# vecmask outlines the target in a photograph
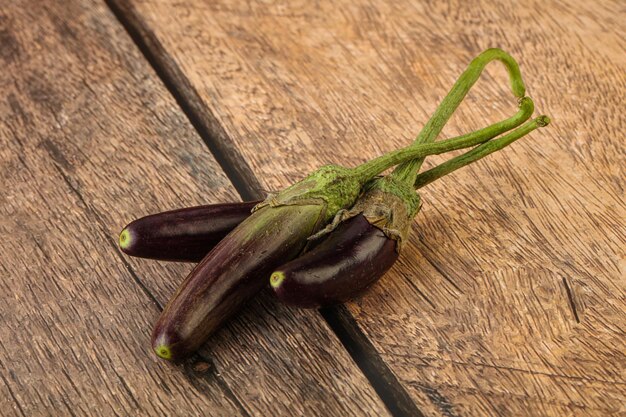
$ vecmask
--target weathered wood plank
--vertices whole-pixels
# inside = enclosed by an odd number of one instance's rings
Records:
[[[138,216],[175,207],[237,199],[232,186],[169,93],[105,5],[94,1],[41,2],[26,0],[0,6],[0,146],[0,299],[0,406],[2,415],[267,415],[296,414],[319,415],[386,415],[386,410],[370,385],[317,313],[292,311],[276,305],[269,297],[261,297],[215,336],[200,358],[181,367],[169,366],[150,352],[149,335],[160,308],[192,266],[127,259],[116,248],[117,234],[126,221]]]
[[[207,123],[219,127],[227,158],[250,167],[263,188],[275,190],[300,178],[313,168],[328,162],[352,165],[409,142],[470,59],[486,47],[501,46],[519,59],[536,106],[554,117],[553,125],[508,149],[423,190],[425,206],[414,226],[411,241],[397,266],[364,298],[347,306],[422,411],[429,415],[485,414],[600,415],[622,411],[626,392],[624,344],[625,307],[624,256],[623,146],[624,30],[618,21],[620,2],[587,5],[581,1],[565,3],[559,1],[491,2],[292,2],[285,4],[186,1],[110,0],[140,20],[145,34],[157,40],[165,64],[176,67],[212,117]],[[513,110],[503,70],[491,70],[446,129],[446,135],[460,134],[511,114]],[[429,166],[444,159],[430,158]]]

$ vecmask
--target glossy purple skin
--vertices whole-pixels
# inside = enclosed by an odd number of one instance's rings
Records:
[[[300,253],[306,243],[306,238],[315,232],[321,213],[321,206],[295,205],[276,207],[262,207],[245,220],[230,233],[203,259],[183,282],[162,313],[153,330],[152,345],[155,352],[164,359],[179,361],[193,353],[207,340],[210,335],[268,283],[270,273],[285,260],[292,259]],[[158,353],[165,347],[169,357]]]
[[[280,267],[275,271],[284,273],[284,278],[277,287],[271,286],[280,300],[289,305],[307,308],[316,308],[345,302],[362,294],[383,275],[391,267],[398,257],[395,240],[389,238],[379,229],[368,222],[364,216],[358,215],[339,225],[325,240],[310,251]]]
[[[168,261],[191,262],[199,262],[205,257],[207,253],[233,229],[250,215],[252,209],[259,201],[250,202],[217,204],[185,208],[146,216],[136,220],[127,225],[124,230],[128,231],[130,238],[130,243],[127,247],[120,246],[123,252],[131,256]]]

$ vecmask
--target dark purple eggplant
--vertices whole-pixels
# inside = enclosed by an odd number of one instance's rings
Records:
[[[268,276],[281,265],[292,260],[302,251],[309,237],[336,215],[349,225],[354,224],[338,213],[352,207],[347,215],[357,218],[355,227],[366,229],[361,233],[346,232],[345,248],[333,257],[331,250],[316,260],[332,268],[345,265],[345,269],[335,269],[339,278],[335,286],[331,279],[316,288],[314,280],[300,280],[292,301],[304,300],[310,307],[315,296],[323,303],[342,301],[365,289],[386,272],[397,258],[398,247],[405,238],[409,225],[420,206],[419,196],[413,191],[413,182],[408,183],[392,177],[384,177],[377,180],[381,187],[361,193],[363,186],[391,165],[414,158],[468,145],[466,138],[444,140],[437,144],[419,145],[392,152],[355,168],[327,165],[277,194],[269,196],[253,214],[236,227],[201,261],[181,285],[162,313],[155,326],[152,337],[152,347],[156,354],[165,359],[178,361],[197,350],[220,325],[236,312],[266,284]],[[275,288],[289,288],[287,281],[288,276],[274,278]],[[332,276],[327,270],[319,269],[317,280]],[[304,298],[296,291],[310,288],[311,298]],[[343,235],[342,223],[330,235]],[[324,246],[320,245],[310,252],[316,253]],[[327,243],[328,247],[337,249],[337,245]],[[325,291],[333,287],[335,292]]]
[[[278,298],[284,303],[299,307],[316,308],[345,302],[361,294],[381,277],[391,267],[398,257],[397,244],[395,240],[388,237],[378,228],[370,223],[361,213],[343,222],[320,243],[310,251],[282,266],[271,275],[270,284]]]
[[[208,252],[232,230],[245,219],[250,216],[252,208],[261,201],[251,202],[216,204],[192,207],[164,212],[143,217],[132,222],[125,227],[120,234],[119,241],[119,246],[124,253],[137,257],[168,261],[191,262],[198,262],[204,258]]]
[[[152,348],[160,358],[176,361],[183,359],[199,348],[215,330],[265,286],[272,271],[282,264],[296,257],[304,248],[309,238],[340,211],[352,206],[364,184],[394,164],[439,149],[430,147],[407,148],[388,154],[355,168],[328,165],[321,167],[303,179],[278,193],[271,195],[247,218],[218,243],[194,269],[180,286],[159,317],[152,334]]]
[[[174,361],[182,360],[200,347],[212,333],[247,301],[264,287],[271,272],[282,263],[298,255],[306,243],[306,238],[316,231],[323,216],[324,205],[304,205],[266,206],[257,210],[217,244],[189,275],[167,305],[156,324],[152,336],[152,345],[156,354],[162,358]]]

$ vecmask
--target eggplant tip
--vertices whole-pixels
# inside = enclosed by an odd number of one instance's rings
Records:
[[[129,248],[130,245],[132,240],[131,234],[128,229],[129,228],[124,228],[120,234],[119,239],[119,246],[121,249],[125,249]]]
[[[162,344],[158,345],[153,347],[153,348],[156,355],[163,359],[170,360],[172,359],[172,353],[171,349],[167,346]]]
[[[273,273],[272,274],[270,278],[270,283],[271,287],[275,289],[279,287],[284,280],[285,279],[285,275],[282,271],[277,271]]]

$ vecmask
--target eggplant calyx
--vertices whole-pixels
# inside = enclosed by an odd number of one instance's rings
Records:
[[[389,176],[374,180],[368,190],[368,194],[378,190],[384,194],[379,198],[383,198],[383,202],[386,196],[393,196],[399,199],[404,204],[406,215],[412,220],[417,214],[421,208],[422,201],[420,195],[416,193],[413,186],[393,175],[387,175]],[[358,201],[355,207],[359,205]]]
[[[375,179],[365,192],[349,210],[340,210],[334,218],[326,227],[310,237],[309,240],[319,239],[335,230],[340,224],[357,215],[362,214],[369,223],[379,229],[389,238],[397,241],[396,250],[400,252],[402,244],[407,238],[412,221],[421,208],[421,200],[419,194],[408,184],[393,177],[387,177]]]
[[[323,224],[327,223],[341,209],[350,206],[358,196],[362,185],[354,170],[335,165],[325,165],[298,182],[276,194],[271,194],[262,202],[255,207],[254,211],[267,206],[275,207],[289,205],[323,205]]]
[[[397,241],[396,250],[400,254],[403,243],[408,237],[410,227],[415,216],[421,207],[421,201],[418,195],[414,190],[409,201],[393,191],[388,189],[374,188],[362,196],[353,207],[351,211],[356,214],[361,213],[369,223],[382,231],[388,238]]]
[[[351,210],[341,209],[336,214],[333,218],[331,222],[329,223],[322,229],[307,238],[308,241],[313,241],[321,238],[327,235],[336,229],[342,222],[346,221],[360,213]]]

